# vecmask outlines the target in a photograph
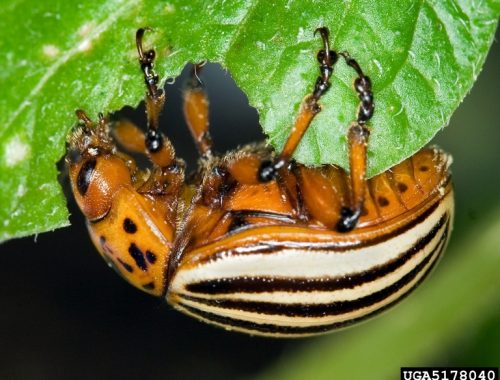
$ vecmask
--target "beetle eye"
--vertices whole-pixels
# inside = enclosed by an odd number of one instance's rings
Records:
[[[82,165],[78,174],[77,181],[77,188],[80,194],[83,196],[85,195],[87,191],[91,181],[97,163],[95,159],[91,158]]]

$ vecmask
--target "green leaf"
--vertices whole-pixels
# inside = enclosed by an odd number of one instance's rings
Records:
[[[158,71],[164,78],[177,76],[187,61],[198,62],[206,59],[220,63],[228,69],[260,114],[261,123],[271,142],[279,149],[284,143],[302,99],[311,89],[318,73],[315,54],[321,45],[313,30],[320,26],[329,26],[333,48],[349,51],[372,79],[376,103],[369,146],[369,175],[382,171],[418,150],[444,125],[472,85],[483,63],[495,31],[500,5],[493,0],[431,1],[408,1],[404,2],[363,0],[342,2],[322,1],[197,1],[83,0],[75,3],[58,0],[43,2],[33,0],[13,1],[0,4],[0,86],[2,93],[0,100],[0,241],[60,227],[67,224],[67,210],[57,179],[56,162],[64,155],[66,135],[75,122],[74,109],[83,108],[93,115],[101,111],[109,112],[140,102],[144,91],[135,53],[134,34],[138,27],[149,25],[156,31],[147,38],[158,50]],[[346,131],[356,112],[357,98],[351,87],[353,73],[343,64],[338,63],[331,89],[322,100],[324,111],[317,117],[297,151],[296,158],[307,164],[332,163],[347,167]]]

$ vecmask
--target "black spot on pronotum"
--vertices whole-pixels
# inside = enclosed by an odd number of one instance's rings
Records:
[[[386,198],[382,196],[379,196],[377,199],[378,203],[381,207],[385,207],[389,205],[389,200]]]
[[[122,265],[124,269],[130,273],[134,272],[133,271],[133,267],[127,263],[123,261],[119,258],[118,257],[118,262]]]
[[[399,182],[398,181],[397,186],[398,190],[402,193],[406,192],[408,188],[408,187],[405,183]]]
[[[145,260],[144,253],[134,244],[136,243],[132,243],[129,247],[128,251],[131,256],[134,260],[136,264],[141,270],[146,271],[147,269],[147,265]]]
[[[106,240],[105,236],[101,235],[99,239],[101,246],[103,246],[105,244]]]
[[[419,170],[422,172],[427,172],[429,169],[429,167],[425,165],[423,165],[419,167]]]
[[[84,163],[81,167],[77,177],[77,183],[76,183],[78,191],[82,197],[85,195],[87,191],[96,166],[96,158],[91,158]]]
[[[155,285],[154,282],[150,282],[148,283],[143,285],[142,287],[147,290],[153,290],[155,289]]]
[[[156,262],[157,258],[156,254],[148,250],[146,252],[146,258],[149,263],[154,264]]]
[[[123,228],[125,231],[126,232],[130,234],[135,234],[133,233],[137,232],[137,227],[135,223],[130,219],[129,218],[125,218],[123,222]]]

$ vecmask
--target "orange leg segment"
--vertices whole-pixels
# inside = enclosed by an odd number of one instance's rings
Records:
[[[329,30],[325,27],[319,28],[314,32],[319,32],[322,38],[324,46],[317,54],[317,59],[319,63],[320,75],[317,79],[313,92],[309,95],[305,97],[302,103],[294,126],[282,151],[274,161],[263,161],[260,167],[258,175],[261,182],[267,182],[273,180],[277,175],[280,169],[286,166],[289,162],[300,141],[316,115],[321,111],[321,107],[318,102],[322,95],[327,92],[330,86],[330,78],[333,72],[333,66],[336,62],[338,57],[336,51],[330,50],[329,43]]]
[[[111,132],[116,141],[129,152],[143,154],[147,154],[147,151],[145,143],[145,136],[142,130],[135,125],[131,122],[127,120],[121,120],[114,123]]]
[[[351,58],[347,52],[339,53],[345,60],[347,64],[355,70],[358,75],[354,82],[354,88],[357,93],[360,100],[360,104],[358,110],[357,120],[349,127],[348,135],[349,153],[350,179],[350,206],[342,208],[341,213],[341,218],[337,225],[337,230],[341,232],[347,232],[353,229],[356,225],[362,212],[365,196],[367,144],[370,132],[366,125],[373,115],[374,107],[372,88],[370,79],[364,74],[359,65],[355,60]]]
[[[139,193],[155,197],[164,197],[170,194],[176,195],[181,186],[184,176],[183,163],[176,159],[174,149],[170,141],[159,132],[159,117],[165,101],[165,95],[162,89],[158,88],[159,77],[153,70],[155,55],[154,49],[144,51],[142,44],[143,35],[147,29],[139,29],[136,34],[136,41],[139,60],[147,89],[145,97],[147,120],[147,130],[144,134],[139,128],[129,121],[119,121],[115,122],[112,130],[113,136],[124,148],[130,152],[148,155],[154,166],[150,173],[137,170],[135,166],[130,168],[133,175],[134,185]],[[123,157],[123,153],[117,152]]]
[[[165,168],[175,163],[175,151],[169,140],[164,137],[158,130],[159,120],[159,116],[165,101],[165,95],[162,89],[158,89],[159,76],[153,71],[154,61],[156,55],[154,49],[144,50],[142,44],[144,34],[147,29],[141,28],[136,32],[136,42],[140,65],[144,74],[144,78],[147,89],[145,98],[147,117],[147,131],[145,139],[145,145],[151,159],[155,163],[160,167]]]
[[[358,76],[354,82],[354,88],[358,95],[360,102],[356,121],[349,126],[348,136],[350,176],[350,198],[348,206],[341,209],[341,217],[337,225],[337,230],[341,232],[347,232],[353,229],[356,225],[362,212],[365,194],[367,144],[370,131],[366,125],[373,115],[374,107],[372,88],[370,78],[365,75],[357,62],[346,52],[337,53],[329,48],[329,32],[327,28],[319,28],[315,32],[319,32],[322,38],[324,46],[318,53],[317,58],[320,64],[320,75],[316,82],[314,91],[303,100],[295,124],[281,153],[272,161],[262,161],[258,174],[260,182],[266,182],[275,179],[279,172],[288,165],[300,141],[316,115],[321,111],[321,107],[318,103],[319,99],[330,87],[330,78],[333,72],[333,66],[336,62],[339,54],[345,60],[346,64],[355,70]]]

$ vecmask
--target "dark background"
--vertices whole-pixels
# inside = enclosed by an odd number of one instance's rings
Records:
[[[72,227],[8,242],[0,247],[0,379],[130,378],[213,379],[230,379],[251,378],[291,351],[313,342],[315,338],[291,341],[254,338],[228,332],[200,323],[173,310],[162,300],[151,297],[133,288],[113,273],[95,251],[84,227],[84,221],[73,203],[66,176],[62,176],[61,181],[68,195]],[[454,155],[453,172],[457,196],[456,235],[466,231],[500,202],[500,125],[499,121],[500,49],[495,43],[487,62],[472,92],[452,118],[451,126],[441,132],[435,142]],[[217,148],[222,151],[263,137],[259,129],[257,115],[229,76],[216,65],[208,64],[203,75],[211,101],[212,135]],[[180,107],[182,77],[167,87],[167,106],[162,118],[162,130],[173,140],[179,155],[193,165],[197,153],[182,119]],[[478,365],[481,359],[480,342],[468,341],[470,355],[452,350],[433,364]],[[491,324],[498,330],[500,319],[499,315]],[[144,118],[141,107],[138,118]]]

